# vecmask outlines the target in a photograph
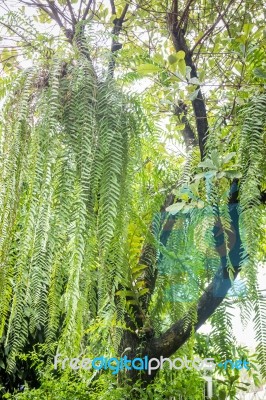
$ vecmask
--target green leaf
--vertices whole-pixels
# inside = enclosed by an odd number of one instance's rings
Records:
[[[138,305],[139,304],[137,300],[133,299],[129,299],[131,300],[127,300],[127,304],[132,305]]]
[[[147,268],[147,266],[142,264],[141,264],[139,265],[138,265],[132,268],[132,273],[135,274],[142,271]]]
[[[213,177],[217,174],[217,170],[212,170],[205,172],[205,178],[208,179],[212,178]]]
[[[219,400],[225,400],[226,398],[226,394],[227,396],[225,389],[220,389],[219,392]]]
[[[176,57],[178,61],[183,60],[184,60],[185,56],[185,52],[182,50],[181,50],[176,53]]]
[[[199,197],[198,189],[199,185],[199,182],[195,182],[190,184],[190,189],[193,195],[197,197]]]
[[[25,316],[30,317],[31,313],[31,311],[30,307],[25,307],[24,311],[25,315]]]
[[[226,177],[226,172],[224,171],[219,172],[217,174],[217,178],[220,179],[224,177],[225,175]]]
[[[183,202],[179,202],[174,204],[173,204],[166,208],[166,211],[172,214],[173,215],[174,215],[182,209],[185,205],[185,203]]]
[[[238,179],[242,177],[242,173],[234,170],[228,170],[230,171],[226,171],[226,176],[229,178],[234,179]]]
[[[198,85],[200,84],[199,79],[195,77],[194,77],[190,79],[189,83],[193,84]]]
[[[125,297],[129,296],[131,297],[135,297],[135,293],[133,291],[129,290],[120,290],[116,292],[116,295],[119,296]]]
[[[150,291],[149,290],[148,288],[144,288],[140,290],[138,294],[140,295],[138,296],[142,296]]]
[[[191,70],[192,70],[190,66],[186,66],[186,77],[188,81],[191,79]]]
[[[198,166],[204,168],[208,168],[215,169],[216,168],[214,164],[211,159],[206,159],[205,161],[201,162],[197,165],[200,165]]]
[[[265,79],[266,79],[266,70],[264,70],[260,68],[255,68],[253,71],[254,75],[260,78]]]
[[[219,168],[220,164],[220,160],[218,151],[217,150],[213,150],[211,153],[211,159],[214,165]]]
[[[196,90],[191,94],[188,96],[189,100],[193,101],[194,100],[196,99],[198,95],[199,89]]]
[[[233,282],[234,278],[234,270],[233,272],[231,268],[228,268],[228,271],[230,280],[232,280]],[[231,377],[232,380],[234,377]]]
[[[199,209],[203,209],[205,205],[205,204],[202,200],[198,200],[197,205],[197,206]]]
[[[49,15],[44,11],[41,9],[38,10],[39,14],[38,19],[39,23],[47,23],[51,21],[51,19]]]
[[[229,162],[236,154],[235,152],[230,152],[232,153],[229,153],[222,158],[222,163],[225,164]]]
[[[204,178],[204,173],[202,172],[203,173],[199,173],[195,175],[195,179],[198,180]]]
[[[250,23],[246,23],[245,25],[244,23],[243,30],[243,31],[247,37],[251,32],[253,27],[253,24]]]
[[[205,76],[205,71],[203,70],[202,69],[199,73],[199,80],[202,82],[204,80]]]
[[[153,59],[156,63],[163,64],[164,62],[163,56],[159,53],[155,53],[157,54],[154,54]]]
[[[142,287],[146,284],[145,283],[142,279],[142,281],[138,281],[135,285],[135,288],[139,289],[140,288],[144,288]]]
[[[185,77],[186,75],[186,64],[184,59],[180,59],[178,62],[178,67],[181,74]]]
[[[178,60],[176,56],[172,54],[170,56],[169,54],[168,60],[170,65],[171,65],[175,64]]]
[[[137,67],[137,72],[142,75],[152,74],[157,73],[162,70],[161,69],[161,68],[153,64],[142,64]]]

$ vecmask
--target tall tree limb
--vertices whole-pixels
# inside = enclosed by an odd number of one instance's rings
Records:
[[[75,16],[73,8],[71,4],[70,0],[67,0],[67,5],[70,13],[73,26],[74,27],[77,22],[77,20]]]
[[[65,27],[59,16],[57,8],[55,5],[54,1],[47,0],[47,2],[51,11],[51,13],[53,16],[52,18],[57,22],[60,27],[60,29],[61,27],[64,31]]]
[[[177,52],[181,50],[185,52],[185,61],[187,66],[191,68],[191,78],[197,78],[197,70],[192,58],[192,54],[188,47],[185,37],[185,31],[182,25],[178,21],[176,17],[173,13],[168,13],[168,26],[173,42],[175,49]],[[205,155],[205,143],[207,136],[209,127],[208,126],[207,115],[205,103],[200,87],[197,88],[198,91],[197,96],[192,102],[196,124],[198,139],[201,157],[202,160]],[[186,8],[186,12],[184,11],[181,18],[183,24],[188,17],[187,13],[192,3],[192,0],[188,2]]]
[[[87,17],[92,4],[94,0],[89,0],[87,5],[84,11],[82,18],[82,20],[86,20]]]
[[[122,46],[118,41],[118,37],[122,29],[122,28],[125,18],[127,12],[129,7],[129,3],[127,3],[124,8],[119,18],[115,18],[113,21],[114,26],[111,33],[112,34],[111,55],[111,59],[109,63],[108,70],[108,75],[109,77],[113,77],[114,73],[115,63],[115,53],[122,48]],[[114,2],[113,1],[111,2],[112,12],[116,11]]]
[[[117,14],[116,13],[116,9],[115,5],[114,0],[110,0],[110,3],[112,14],[113,15]]]
[[[193,147],[197,146],[197,140],[195,136],[195,134],[188,120],[187,115],[187,107],[184,102],[179,101],[177,105],[175,105],[174,110],[174,115],[176,115],[181,123],[184,124],[184,128],[181,132],[185,143],[186,149],[188,152],[191,147]]]

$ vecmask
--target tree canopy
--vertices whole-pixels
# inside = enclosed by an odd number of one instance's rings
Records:
[[[1,88],[2,108],[0,130],[0,329],[3,378],[0,382],[11,391],[22,381],[37,388],[39,376],[26,360],[36,347],[48,366],[57,351],[71,358],[81,354],[137,357],[169,357],[175,354],[192,354],[199,340],[196,331],[209,317],[213,327],[211,338],[217,358],[231,359],[234,340],[229,309],[233,298],[240,308],[243,321],[247,323],[253,311],[258,346],[256,350],[262,376],[266,378],[266,350],[265,299],[260,289],[256,273],[265,260],[265,205],[266,195],[265,140],[266,110],[265,7],[262,1],[234,0],[213,2],[208,0],[134,1],[61,0],[55,1],[23,0],[3,1],[1,5]],[[154,380],[157,370],[150,375],[131,370],[120,374],[119,385],[129,378],[145,387]],[[195,393],[184,397],[196,399]],[[241,291],[235,282],[242,281]]]

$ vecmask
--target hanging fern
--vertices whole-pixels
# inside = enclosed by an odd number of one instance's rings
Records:
[[[266,378],[266,344],[265,346],[266,340],[266,302],[265,297],[258,292],[259,295],[254,308],[255,314],[254,321],[254,325],[256,333],[256,339],[257,343],[256,352],[261,374],[262,374],[263,378]]]
[[[74,354],[78,350],[88,326],[95,315],[104,316],[113,304],[118,283],[125,274],[125,254],[122,249],[127,240],[127,206],[129,191],[127,175],[133,173],[128,154],[138,132],[138,126],[128,106],[128,100],[113,82],[96,80],[91,63],[83,54],[79,54],[77,60],[66,65],[62,59],[55,60],[45,69],[33,68],[19,78],[4,108],[1,138],[1,190],[0,194],[1,220],[1,254],[0,334],[6,337],[6,345],[9,350],[8,361],[8,371],[14,368],[17,354],[23,349],[30,335],[34,337],[38,332],[45,332],[45,339],[52,349],[58,335],[62,344]],[[40,74],[48,77],[40,88]]]
[[[265,309],[264,300],[260,295],[258,290],[257,271],[261,249],[259,247],[264,239],[261,235],[264,223],[264,213],[263,206],[260,205],[260,191],[264,187],[266,140],[265,136],[266,116],[266,93],[259,93],[242,109],[241,114],[243,121],[243,125],[240,134],[240,146],[241,162],[243,170],[243,180],[242,178],[240,197],[242,234],[247,256],[243,268],[243,273],[246,279],[248,290],[248,295],[252,302],[255,313],[254,325],[256,334],[258,358],[262,375],[266,376],[265,370],[266,366],[265,347],[266,328],[263,322],[265,319]]]
[[[260,204],[260,191],[265,173],[264,156],[265,158],[265,135],[266,115],[265,111],[266,105],[266,94],[261,94],[251,100],[249,104],[242,110],[242,116],[244,121],[240,136],[240,153],[242,158],[241,162],[243,170],[243,179],[241,185],[240,202],[243,234],[243,238],[246,250],[248,254],[248,262],[244,270],[247,277],[250,290],[253,290],[254,296],[256,291],[256,257],[258,249],[256,245],[259,234],[262,218],[262,214]]]

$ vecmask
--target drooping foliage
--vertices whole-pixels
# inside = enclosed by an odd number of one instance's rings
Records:
[[[40,71],[39,67],[30,68],[18,78],[4,107],[1,140],[1,335],[5,336],[6,344],[10,349],[10,370],[14,365],[15,354],[25,346],[29,332],[33,335],[40,330],[44,330],[45,339],[49,344],[55,340],[63,317],[62,339],[68,348],[74,349],[80,341],[92,319],[97,314],[99,318],[113,304],[114,294],[125,264],[123,246],[125,245],[127,220],[126,205],[129,201],[135,156],[132,152],[137,143],[139,126],[125,97],[110,80],[96,81],[89,61],[82,54],[72,65],[65,65],[60,59],[52,61],[48,68]]]
[[[78,60],[68,65],[60,60],[54,60],[47,69],[30,68],[17,80],[4,108],[2,128],[1,223],[1,333],[10,349],[9,368],[13,368],[16,354],[26,345],[29,333],[34,336],[38,330],[44,335],[42,339],[51,345],[56,342],[59,334],[63,344],[74,353],[78,351],[89,325],[104,316],[114,326],[123,321],[124,306],[129,313],[130,303],[134,304],[134,288],[142,290],[141,281],[135,288],[134,281],[144,267],[137,267],[138,256],[142,249],[144,229],[137,228],[130,219],[128,209],[134,189],[131,178],[136,177],[136,145],[140,126],[125,96],[110,80],[95,81],[90,61],[80,55]],[[195,183],[184,183],[186,176],[180,176],[179,191],[175,193],[182,202],[172,206],[170,213],[179,215],[165,248],[157,244],[163,256],[158,267],[158,282],[150,310],[159,335],[161,320],[169,307],[170,321],[175,321],[199,296],[204,287],[210,280],[219,264],[219,258],[215,251],[212,233],[215,217],[212,206],[220,204],[222,224],[230,224],[223,191],[228,185],[230,179],[238,176],[236,171],[228,170],[227,165],[236,153],[220,158],[212,147],[209,159],[198,165],[206,172],[197,174]],[[259,200],[258,186],[263,169],[265,97],[262,93],[241,110],[244,122],[239,131],[240,150],[238,155],[243,176],[240,202],[243,230],[249,261],[243,272],[247,276],[250,290],[254,293],[256,256],[258,250],[254,246],[254,238],[260,230],[261,208],[254,196]],[[113,303],[119,284],[131,285],[132,292],[121,293],[121,302]],[[215,188],[219,179],[222,184],[221,198]],[[147,220],[154,220],[157,214],[150,213]],[[129,260],[134,274],[127,271]],[[139,190],[142,184],[135,182],[135,189]],[[263,339],[265,334],[263,329],[258,335]],[[180,301],[182,307],[171,307]],[[219,336],[221,341],[224,333],[220,329]],[[259,180],[248,179],[252,174]],[[254,224],[254,211],[258,214]],[[216,323],[221,323],[217,313]]]
[[[43,52],[50,57],[47,63],[42,54],[41,63],[22,72],[14,83],[9,79],[1,127],[0,216],[0,335],[3,339],[8,372],[14,371],[17,357],[29,345],[44,341],[46,353],[52,356],[60,348],[70,357],[87,350],[92,355],[119,350],[120,342],[124,332],[131,332],[137,316],[144,324],[134,334],[144,346],[150,338],[157,337],[178,320],[184,318],[184,326],[197,325],[197,304],[219,268],[223,256],[231,279],[235,268],[227,254],[235,246],[230,231],[232,222],[229,210],[232,183],[240,190],[235,205],[240,215],[241,251],[238,258],[245,288],[240,292],[235,284],[229,293],[240,304],[245,322],[255,309],[259,359],[264,377],[266,363],[264,301],[258,290],[257,265],[265,259],[265,248],[262,244],[265,221],[265,211],[261,202],[261,193],[265,191],[265,88],[263,84],[263,51],[255,45],[255,40],[262,40],[262,30],[256,31],[250,22],[250,12],[234,3],[230,19],[237,12],[246,19],[244,25],[237,20],[226,26],[204,42],[205,22],[215,24],[214,15],[208,14],[212,6],[202,1],[191,10],[191,19],[187,22],[194,40],[200,46],[197,63],[198,78],[191,76],[192,68],[186,64],[184,51],[175,52],[169,42],[165,19],[169,7],[156,2],[150,11],[139,6],[131,16],[137,18],[136,26],[142,34],[144,18],[152,32],[148,49],[130,35],[116,59],[118,66],[117,83],[101,63],[106,51],[109,62],[112,57],[100,39],[98,48],[82,24],[77,26],[74,52],[63,42],[42,38]],[[211,337],[219,354],[229,358],[234,340],[228,308],[230,304],[230,295],[213,316]],[[204,99],[207,105],[209,128],[204,160],[195,144],[199,140],[192,110],[185,105],[198,98],[199,87],[205,88]],[[194,134],[194,144],[185,153],[182,138],[188,119]],[[126,88],[134,92],[137,83],[148,87],[134,98],[126,95]],[[101,4],[97,15],[107,27],[105,5]],[[16,27],[20,20],[18,15],[10,13],[8,23]],[[217,251],[216,237],[224,234],[225,246]],[[192,338],[185,349],[192,353],[195,338],[192,330]],[[168,208],[162,205],[170,193],[173,200]],[[220,46],[230,54],[221,62]],[[172,113],[183,102],[182,114]],[[153,289],[147,285],[156,277]],[[67,50],[67,56],[61,56],[62,48]],[[202,9],[204,17],[203,23],[199,17]],[[145,247],[150,251],[142,257]],[[227,29],[231,38],[226,42]],[[36,52],[35,41],[29,36]],[[163,129],[157,130],[157,121]]]

